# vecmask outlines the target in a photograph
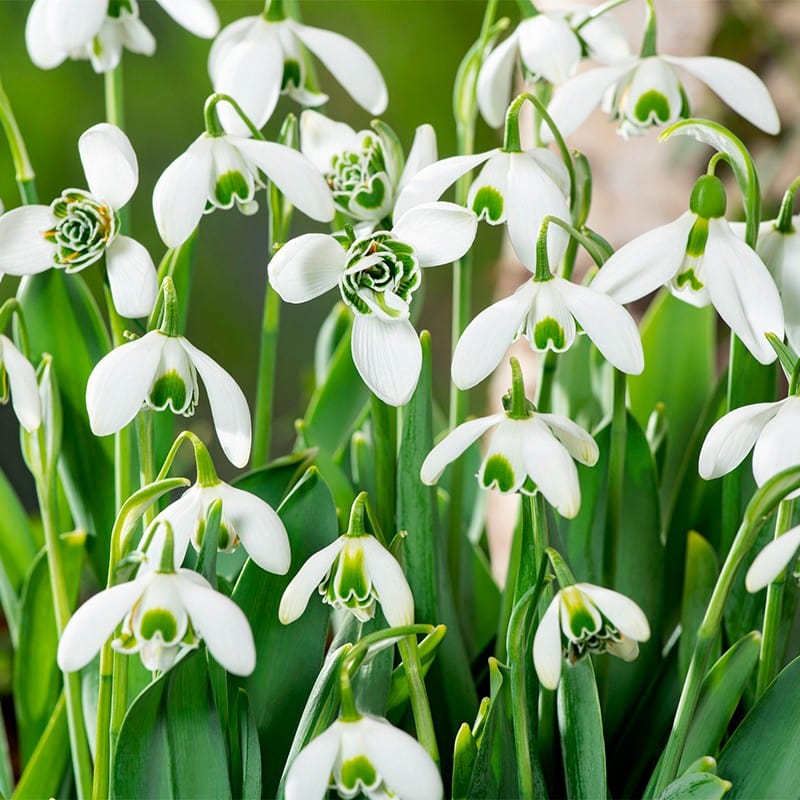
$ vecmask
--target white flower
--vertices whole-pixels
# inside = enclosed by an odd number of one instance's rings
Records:
[[[79,153],[90,190],[68,189],[49,205],[27,205],[12,210],[0,217],[0,272],[15,275],[35,274],[53,267],[72,272],[80,271],[105,255],[108,278],[115,307],[122,316],[136,318],[150,314],[158,289],[155,267],[147,250],[132,238],[119,234],[118,210],[127,204],[138,184],[138,165],[136,156],[126,135],[114,125],[100,123],[83,133],[79,141]]]
[[[760,486],[783,470],[800,465],[800,397],[790,396],[777,402],[752,404],[738,408],[725,415],[712,426],[705,439],[699,457],[699,474],[706,480],[717,478],[735,469],[753,449],[752,469],[756,484]],[[788,496],[795,497],[800,496],[799,490]]]
[[[286,782],[286,800],[321,800],[326,797],[328,788],[335,789],[341,797],[354,798],[363,793],[370,800],[393,797],[403,800],[441,800],[444,795],[442,781],[435,764],[423,747],[407,733],[396,728],[382,718],[365,715],[353,720],[339,719],[325,731],[310,742],[297,756],[290,766]]]
[[[146,407],[156,410],[172,409],[173,413],[189,416],[194,413],[199,393],[197,374],[203,380],[208,396],[214,423],[223,451],[235,466],[244,468],[249,458],[251,443],[251,422],[249,409],[243,393],[231,376],[212,359],[181,336],[169,336],[161,330],[153,330],[142,337],[115,348],[96,365],[88,380],[86,398],[90,424],[94,435],[103,436],[116,432],[132,421],[141,408]]]
[[[262,128],[271,115],[280,95],[284,92],[303,105],[319,105],[327,101],[327,96],[305,90],[305,72],[303,46],[312,52],[358,104],[374,115],[382,114],[388,102],[386,86],[376,64],[363,49],[340,34],[300,24],[289,18],[270,22],[261,15],[239,19],[222,30],[211,48],[208,67],[214,90],[234,97],[257,128]],[[246,136],[249,131],[235,112],[229,107],[220,107],[220,120],[228,132]]]
[[[620,64],[595,69],[573,77],[557,90],[547,110],[563,136],[568,136],[578,128],[601,101],[612,119],[619,120],[619,132],[625,137],[645,133],[652,125],[666,125],[688,115],[688,99],[674,67],[680,67],[702,81],[736,112],[752,124],[770,134],[777,134],[780,129],[780,120],[768,90],[757,75],[741,64],[719,57],[702,57],[682,58],[663,55],[630,59]],[[548,142],[552,135],[548,127],[542,126],[542,136]]]
[[[535,79],[541,77],[556,85],[564,83],[575,71],[582,57],[585,48],[589,56],[604,63],[618,62],[630,56],[630,50],[621,28],[610,15],[602,15],[585,24],[576,32],[575,28],[587,18],[590,7],[581,6],[566,10],[540,13],[521,22],[514,33],[492,51],[482,64],[477,83],[477,100],[480,111],[487,124],[496,128],[502,126],[511,97],[514,67],[518,55],[524,71]]]
[[[354,313],[351,347],[355,364],[362,378],[376,396],[390,405],[399,406],[408,402],[416,386],[421,368],[422,354],[418,337],[409,319],[410,304],[421,281],[421,268],[447,264],[461,257],[470,247],[475,237],[477,220],[472,212],[450,203],[429,203],[409,210],[397,219],[391,231],[379,231],[343,244],[332,235],[308,234],[292,239],[274,255],[268,266],[270,284],[284,301],[294,303],[306,302],[337,286],[344,302]]]
[[[289,147],[276,143],[223,134],[216,136],[204,133],[191,144],[187,150],[168,166],[156,184],[153,196],[153,212],[160,235],[168,246],[175,247],[187,240],[203,215],[217,208],[228,209],[236,205],[242,213],[252,214],[259,208],[254,199],[255,191],[266,186],[260,176],[260,171],[301,211],[314,219],[325,222],[332,220],[335,212],[328,188],[318,171],[306,157]]]
[[[800,526],[796,526],[769,543],[758,555],[752,563],[745,577],[745,584],[748,592],[756,592],[773,582],[796,555],[800,542]]]
[[[391,215],[398,193],[419,170],[437,160],[436,137],[434,129],[428,124],[418,127],[408,158],[404,163],[402,150],[394,134],[381,123],[373,123],[374,130],[355,131],[350,126],[333,120],[313,110],[305,110],[300,118],[301,150],[323,175],[333,195],[337,208],[348,217],[358,221],[376,223]]]
[[[214,590],[202,576],[189,570],[181,569],[174,572],[142,572],[135,580],[106,589],[89,599],[72,617],[65,628],[58,646],[57,659],[59,667],[64,672],[79,670],[89,663],[122,620],[122,635],[111,642],[114,649],[124,653],[138,652],[145,667],[154,671],[165,671],[186,650],[196,647],[201,639],[205,641],[211,655],[230,673],[248,676],[256,666],[255,646],[248,621],[241,609],[230,599]]]
[[[414,206],[436,200],[463,175],[482,164],[485,164],[469,189],[467,207],[492,226],[507,223],[509,238],[518,257],[525,264],[534,264],[536,259],[536,242],[543,219],[547,216],[570,219],[567,201],[570,191],[568,174],[565,166],[555,154],[545,148],[535,148],[522,152],[508,152],[497,148],[480,154],[449,157],[424,168],[406,184],[396,203],[395,215],[400,216]],[[548,240],[548,253],[551,263],[557,263],[566,246],[567,234],[559,228],[553,231]]]
[[[587,654],[608,652],[631,662],[638,654],[638,643],[649,639],[650,631],[647,619],[637,604],[620,593],[587,583],[579,583],[562,588],[555,596],[544,614],[534,637],[533,650],[534,665],[541,684],[552,691],[557,688],[560,679],[563,657],[574,663]]]
[[[529,411],[527,418],[514,418],[503,412],[466,422],[458,426],[431,450],[422,465],[421,476],[423,483],[430,485],[436,483],[447,465],[458,458],[484,433],[495,427],[477,477],[481,487],[505,493],[521,492],[532,495],[538,488],[552,506],[565,518],[574,518],[580,507],[580,488],[574,460],[592,467],[598,460],[598,448],[593,438],[579,426],[567,418],[559,415]]]
[[[136,53],[151,55],[155,49],[155,43],[149,31],[140,21],[137,0],[34,0],[26,24],[26,44],[30,56],[35,65],[43,69],[55,68],[67,58],[90,58],[96,71],[104,72],[114,68],[118,64],[123,46]],[[157,0],[164,10],[177,22],[192,33],[210,39],[217,33],[219,26],[218,16],[210,0]]]
[[[0,334],[0,401],[6,402],[10,392],[12,406],[20,423],[25,430],[31,432],[39,428],[42,418],[38,384],[34,368],[7,336]]]
[[[784,330],[783,312],[777,288],[767,268],[757,254],[736,236],[725,218],[725,193],[718,178],[706,175],[699,179],[693,191],[689,210],[674,221],[636,238],[612,255],[592,282],[592,287],[608,294],[619,303],[627,303],[645,296],[666,283],[677,298],[699,307],[713,304],[719,314],[755,357],[763,364],[773,363],[776,356],[764,334],[771,332],[782,339]]]

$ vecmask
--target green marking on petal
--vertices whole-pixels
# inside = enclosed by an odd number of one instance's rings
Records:
[[[634,117],[641,123],[647,123],[654,119],[665,123],[670,117],[670,111],[669,102],[665,95],[653,89],[645,92],[638,98],[633,113]]]
[[[533,332],[533,336],[535,347],[540,350],[546,350],[551,341],[554,349],[559,350],[565,348],[566,336],[563,328],[553,317],[547,317],[537,322]]]
[[[155,608],[151,608],[143,613],[140,621],[139,628],[142,637],[147,640],[152,639],[154,635],[160,631],[162,637],[165,642],[170,642],[174,640],[177,635],[178,629],[177,621],[172,613],[168,609]]]
[[[483,218],[491,222],[498,222],[502,216],[504,205],[504,199],[502,194],[496,189],[490,186],[482,186],[476,193],[472,206],[474,212],[479,218]]]
[[[692,268],[678,274],[676,278],[676,283],[679,288],[685,288],[687,284],[692,290],[700,292],[704,288],[704,284],[699,279]]]
[[[242,173],[237,170],[232,170],[218,176],[217,182],[215,188],[215,197],[220,206],[225,207],[230,207],[235,197],[243,201],[247,199],[249,192],[249,188],[246,180]]]
[[[375,176],[370,182],[368,187],[357,192],[354,196],[354,201],[364,209],[376,209],[381,207],[386,195],[386,188],[383,181],[380,176]]]
[[[363,550],[359,547],[346,547],[342,551],[339,557],[338,570],[332,583],[335,594],[338,600],[348,606],[352,605],[359,606],[369,599],[372,591],[371,583],[365,571]]]
[[[300,63],[294,59],[289,59],[284,62],[284,68],[283,72],[281,90],[285,91],[291,86],[298,88],[301,86],[302,78],[302,72]]]
[[[165,410],[168,405],[174,413],[183,413],[186,406],[187,396],[187,387],[182,377],[175,370],[163,374],[155,381],[149,396],[149,402],[155,410]]]
[[[698,217],[691,229],[687,239],[686,254],[691,258],[699,258],[704,254],[706,245],[708,238],[708,219],[702,217]]]
[[[494,454],[487,458],[484,468],[482,478],[482,483],[485,488],[495,488],[502,492],[508,492],[514,487],[515,481],[515,474],[511,464],[502,454]]]
[[[588,609],[584,606],[582,606],[570,611],[569,622],[569,627],[575,638],[581,638],[587,634],[594,633],[596,626],[595,621]]]
[[[374,767],[365,755],[359,755],[342,763],[340,780],[338,786],[350,796],[354,796],[355,792],[360,788],[367,789],[372,789],[379,783],[380,779]]]

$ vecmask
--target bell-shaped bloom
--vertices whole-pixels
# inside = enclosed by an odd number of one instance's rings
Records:
[[[212,359],[181,336],[170,336],[160,330],[154,330],[139,338],[115,348],[96,365],[87,382],[86,401],[92,432],[99,437],[117,432],[134,419],[139,410],[146,407],[159,411],[169,408],[173,413],[189,416],[193,414],[199,397],[198,374],[204,383],[219,441],[228,459],[237,467],[244,467],[249,459],[252,433],[250,413],[244,394],[231,376]]]
[[[414,624],[414,600],[402,569],[392,554],[371,535],[347,533],[309,558],[286,588],[280,603],[279,618],[283,624],[288,624],[300,617],[305,610],[312,594],[317,589],[324,602],[335,608],[346,609],[362,622],[374,618],[377,601],[390,627]]]
[[[25,35],[28,52],[34,64],[43,69],[55,68],[67,58],[91,59],[95,71],[104,72],[114,68],[118,64],[123,47],[137,53],[152,55],[155,49],[155,43],[149,31],[140,20],[137,0],[127,0],[123,3],[106,0],[34,0],[27,19]],[[211,0],[156,0],[175,21],[194,34],[206,38],[215,36],[219,28],[219,20]]]
[[[318,221],[329,222],[334,218],[334,207],[328,187],[313,164],[302,154],[282,144],[223,134],[216,136],[204,133],[191,144],[187,150],[168,166],[157,182],[153,193],[153,212],[160,235],[168,247],[176,247],[188,239],[203,215],[217,208],[228,209],[235,205],[244,214],[256,213],[258,205],[254,198],[256,191],[265,186],[261,173],[275,185],[297,209]]]
[[[397,219],[391,231],[380,231],[343,243],[337,237],[321,234],[306,234],[291,240],[274,255],[268,266],[270,284],[285,302],[304,303],[337,286],[344,302],[354,313],[351,345],[354,362],[362,378],[377,397],[395,407],[408,402],[417,384],[422,364],[422,352],[418,337],[409,317],[411,302],[421,280],[421,268],[451,263],[466,253],[475,238],[477,219],[472,212],[451,203],[429,203],[409,210]]]
[[[408,182],[398,198],[395,208],[396,219],[414,206],[436,200],[463,175],[483,164],[482,168],[470,187],[466,206],[491,225],[507,223],[509,238],[518,257],[525,264],[535,264],[537,239],[542,222],[546,216],[570,219],[567,200],[570,190],[568,173],[562,161],[546,148],[535,148],[522,152],[508,152],[497,148],[480,154],[449,157],[422,169]],[[566,246],[567,235],[561,228],[552,231],[548,239],[548,254],[552,263],[557,263]]]
[[[155,267],[147,250],[131,237],[119,234],[119,210],[128,203],[138,183],[138,162],[130,142],[124,133],[114,125],[100,123],[83,133],[79,141],[79,153],[90,190],[67,189],[49,205],[25,205],[0,216],[0,272],[15,275],[35,274],[53,267],[63,269],[69,273],[79,271],[105,256],[107,273],[114,305],[122,317],[137,318],[149,314],[155,301],[158,287]]]
[[[174,572],[142,572],[135,580],[109,588],[95,595],[80,607],[65,627],[58,646],[57,657],[59,668],[66,672],[79,670],[89,663],[122,621],[122,634],[111,643],[114,649],[123,653],[138,653],[145,668],[155,671],[163,671],[169,668],[182,653],[197,646],[202,638],[214,659],[233,675],[249,675],[255,667],[256,655],[252,632],[244,613],[231,599],[213,589],[203,577],[190,570],[181,569]]]
[[[800,465],[800,397],[790,396],[780,401],[748,405],[733,410],[716,422],[708,432],[699,456],[699,474],[706,480],[721,477],[739,466],[751,450],[753,451],[752,469],[756,484],[760,486],[783,470]],[[792,493],[790,497],[800,496],[799,490]]]
[[[757,556],[746,573],[745,582],[746,587],[749,592],[756,592],[773,582],[797,555],[798,547],[800,547],[800,526],[796,526],[769,543]]]
[[[214,91],[233,96],[257,128],[261,128],[271,116],[280,95],[284,92],[303,105],[316,106],[328,101],[326,95],[312,93],[305,88],[306,76],[304,48],[312,52],[358,104],[374,115],[383,114],[388,102],[387,90],[379,69],[364,50],[347,38],[337,33],[304,25],[290,19],[271,21],[261,15],[239,19],[224,28],[210,50],[208,67]],[[230,107],[223,106],[219,109],[222,126],[231,133],[245,136],[250,133],[240,118]]]
[[[591,70],[574,77],[558,88],[547,110],[564,137],[573,133],[602,101],[604,110],[619,123],[618,133],[626,137],[643,134],[652,126],[667,125],[689,115],[688,98],[674,67],[679,67],[704,83],[738,114],[755,126],[770,134],[777,134],[781,128],[778,113],[767,89],[759,77],[741,64],[719,57],[699,57],[683,58],[662,55],[642,58],[632,58],[622,63]],[[542,126],[541,134],[547,142],[551,136],[549,128]]]
[[[777,357],[764,334],[771,332],[781,339],[785,330],[780,296],[770,273],[758,254],[737,237],[723,216],[725,209],[724,192],[716,177],[706,175],[697,182],[689,210],[676,220],[636,238],[621,248],[609,258],[591,284],[592,288],[606,293],[619,303],[627,303],[641,298],[665,284],[676,297],[694,306],[702,307],[711,304],[753,355],[763,364],[772,363]],[[712,192],[714,203],[706,202]]]
[[[302,749],[289,768],[285,788],[286,800],[324,800],[329,789],[337,791],[341,797],[352,798],[363,795],[372,800],[391,797],[400,800],[442,800],[444,793],[442,781],[436,766],[427,752],[413,737],[381,718],[367,715],[351,720],[339,719]]]
[[[329,187],[338,210],[356,222],[378,223],[391,215],[399,192],[420,169],[436,161],[437,152],[435,130],[428,124],[418,127],[407,159],[404,159],[402,150],[394,134],[383,124],[374,124],[374,129],[357,132],[348,125],[333,120],[313,110],[305,110],[300,117],[301,150],[322,174]]]
[[[512,34],[489,54],[482,65],[477,81],[477,102],[484,120],[492,127],[498,128],[503,124],[511,96],[515,65],[518,56],[525,76],[534,79],[542,78],[558,86],[572,76],[585,52],[590,57],[603,63],[615,63],[631,57],[630,49],[621,28],[609,14],[602,15],[581,26],[579,32],[574,29],[588,17],[585,8],[544,12],[523,20]]]
[[[498,365],[515,339],[523,335],[533,350],[543,352],[549,349],[559,352],[567,351],[575,341],[578,324],[609,362],[618,369],[629,374],[640,374],[644,367],[644,355],[636,323],[624,308],[608,296],[590,287],[583,287],[553,274],[547,282],[531,278],[512,295],[488,307],[470,322],[458,342],[453,355],[452,370],[453,382],[461,389],[471,388],[489,375]]]
[[[640,607],[626,596],[612,590],[586,583],[579,583],[565,587],[558,591],[545,612],[535,634],[533,646],[534,665],[540,682],[545,688],[555,690],[560,680],[563,658],[573,664],[587,654],[608,652],[627,661],[635,659],[638,654],[638,643],[649,640],[650,630],[647,619]]]
[[[0,401],[7,402],[10,393],[12,406],[21,426],[30,433],[41,426],[42,416],[38,384],[35,369],[7,336],[0,334]]]
[[[567,418],[556,414],[529,412],[528,418],[516,419],[504,412],[460,424],[430,451],[421,468],[421,480],[428,485],[435,484],[448,464],[456,460],[483,434],[494,428],[488,447],[477,477],[480,487],[506,493],[520,492],[532,495],[538,488],[549,503],[565,518],[574,518],[580,509],[580,488],[574,459],[591,467],[598,461],[598,448],[593,438],[579,426]]]

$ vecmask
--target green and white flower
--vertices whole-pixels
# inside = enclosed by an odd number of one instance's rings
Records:
[[[420,285],[422,268],[450,263],[466,253],[475,238],[477,219],[472,212],[451,203],[428,203],[407,211],[397,219],[391,231],[382,230],[359,238],[352,236],[335,237],[323,234],[307,234],[291,240],[275,254],[268,266],[270,284],[285,302],[304,303],[337,286],[344,302],[354,314],[351,345],[354,362],[362,378],[377,397],[394,407],[408,403],[417,383],[422,363],[421,345],[409,317],[413,294]]]
[[[586,583],[579,583],[563,587],[558,591],[545,612],[535,634],[533,646],[533,661],[540,682],[545,688],[556,690],[560,679],[564,657],[572,664],[588,654],[610,653],[630,662],[638,656],[638,643],[649,640],[650,630],[647,619],[640,607],[626,596],[612,590]]]
[[[40,427],[42,418],[38,384],[35,370],[31,364],[7,336],[0,334],[0,402],[7,402],[10,394],[13,409],[21,426],[30,433]]]
[[[0,273],[30,275],[54,268],[64,269],[68,273],[79,271],[105,256],[108,280],[116,309],[123,317],[136,318],[149,314],[155,301],[158,287],[155,267],[147,250],[131,237],[119,234],[119,210],[127,204],[138,184],[138,162],[130,142],[124,133],[114,125],[100,123],[84,132],[79,141],[79,152],[90,190],[67,189],[49,205],[28,205],[13,209],[0,217]]]
[[[364,714],[352,719],[340,718],[307,745],[295,758],[288,771],[285,789],[286,800],[324,800],[330,787],[344,798],[354,798],[362,794],[371,800],[391,797],[400,800],[441,800],[444,796],[443,784],[436,765],[423,747],[407,733],[394,727],[384,719]]]
[[[641,298],[665,284],[676,297],[694,306],[702,307],[711,304],[753,355],[763,364],[772,363],[777,356],[764,335],[771,332],[781,339],[784,333],[784,320],[781,300],[773,279],[761,258],[737,237],[725,219],[726,199],[724,188],[717,177],[706,175],[698,180],[692,193],[689,210],[674,221],[636,238],[611,256],[594,279],[590,287],[607,294],[619,303],[627,303]]]

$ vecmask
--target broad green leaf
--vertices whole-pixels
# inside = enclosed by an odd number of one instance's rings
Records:
[[[336,303],[321,325],[315,342],[314,363],[315,384],[320,387],[327,379],[331,365],[337,349],[342,340],[349,335],[352,321],[352,316],[350,311],[344,303]]]
[[[240,752],[240,774],[234,795],[245,800],[259,800],[261,796],[261,754],[255,718],[246,693],[240,689],[238,697],[238,740]]]
[[[552,411],[568,417],[587,430],[592,431],[599,425],[605,414],[603,367],[598,361],[598,353],[587,336],[582,336],[577,338],[572,347],[558,357],[552,397]]]
[[[297,421],[296,426],[298,435],[297,446],[302,447],[312,447],[316,452],[314,462],[334,498],[337,509],[342,509],[345,516],[355,498],[355,492],[351,483],[342,466],[344,452],[341,458],[336,458],[322,447],[316,447],[307,435],[307,427],[305,421]],[[340,527],[345,527],[346,517],[340,520]]]
[[[731,783],[715,775],[705,772],[695,772],[683,776],[670,784],[658,795],[657,800],[721,800],[731,788]]]
[[[126,713],[118,739],[112,778],[112,795],[118,798],[149,797],[164,799],[198,797],[231,798],[225,740],[214,705],[208,678],[204,653],[196,652],[188,655],[149,686],[140,694]]]
[[[233,483],[235,487],[249,492],[259,497],[274,508],[278,507],[288,492],[304,474],[316,456],[316,450],[299,450],[275,460],[263,467],[249,472],[236,479]]]

